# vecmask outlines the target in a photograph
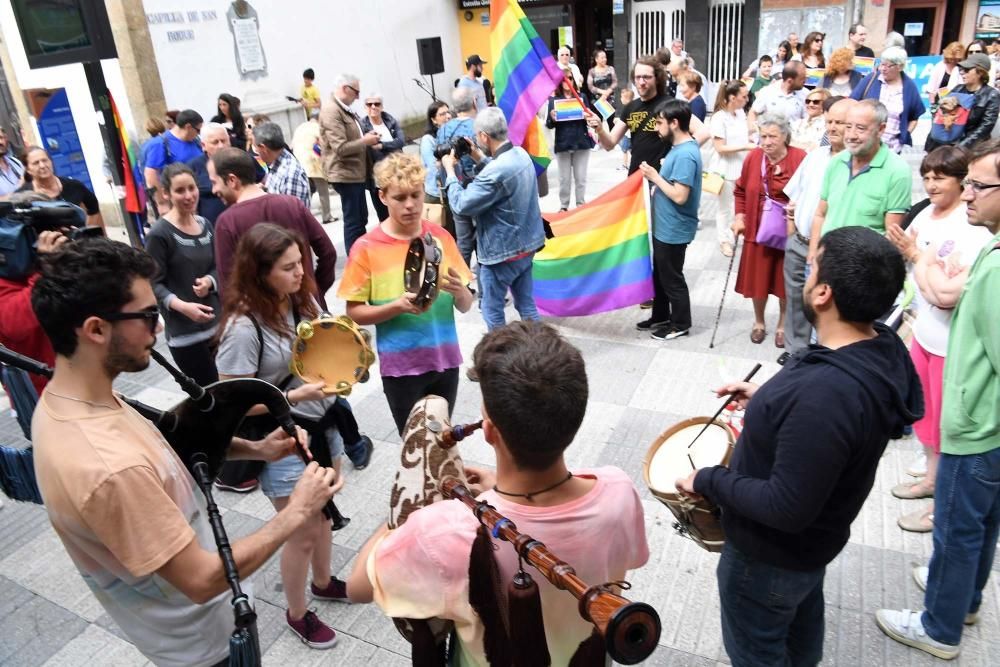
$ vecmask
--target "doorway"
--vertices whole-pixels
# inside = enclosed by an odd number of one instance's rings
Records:
[[[937,54],[941,52],[946,5],[945,0],[894,0],[891,6],[889,28],[903,35],[907,54],[912,57]]]

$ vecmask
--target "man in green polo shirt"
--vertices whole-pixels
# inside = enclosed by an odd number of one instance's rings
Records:
[[[862,100],[849,111],[844,125],[845,151],[832,159],[826,170],[821,192],[821,198],[814,215],[810,237],[809,262],[814,257],[822,235],[834,229],[849,226],[865,226],[884,234],[888,226],[900,225],[911,204],[912,170],[906,162],[880,141],[889,115],[886,108],[879,100]]]
[[[971,155],[967,178],[963,182],[962,200],[967,204],[969,225],[985,227],[995,236],[973,263],[952,317],[943,381],[941,424],[941,453],[937,473],[933,527],[933,552],[929,566],[913,569],[914,582],[925,591],[925,612],[881,609],[875,614],[878,627],[894,640],[947,660],[958,656],[964,627],[977,623],[985,586],[992,570],[1000,524],[1000,329],[997,305],[1000,283],[1000,141],[992,140],[977,144]]]

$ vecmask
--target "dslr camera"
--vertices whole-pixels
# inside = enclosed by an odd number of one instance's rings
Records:
[[[0,201],[0,278],[16,280],[25,278],[35,270],[37,255],[37,238],[43,231],[57,231],[67,236],[71,241],[92,236],[103,236],[103,230],[96,227],[86,227],[86,212],[79,207],[63,201],[40,201],[20,202]]]
[[[445,156],[454,152],[456,159],[460,158],[471,153],[471,147],[470,143],[471,139],[466,137],[454,137],[451,141],[445,144],[438,145],[434,151],[434,158],[439,161]]]

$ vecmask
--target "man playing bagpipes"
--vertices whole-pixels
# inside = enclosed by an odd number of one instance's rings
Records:
[[[180,667],[229,664],[233,614],[226,591],[230,589],[206,513],[206,502],[186,468],[155,426],[112,391],[113,380],[122,372],[143,371],[148,365],[159,327],[156,300],[149,281],[157,270],[153,258],[129,246],[101,238],[70,242],[46,259],[32,295],[32,306],[57,355],[54,375],[42,394],[33,418],[34,463],[39,486],[54,529],[99,602],[141,652],[155,664]],[[265,563],[294,531],[331,499],[334,472],[311,463],[291,494],[288,506],[259,530],[231,545],[239,575],[248,576]],[[277,432],[256,443],[234,438],[227,452],[231,458],[277,460],[292,451],[294,440]]]
[[[649,557],[642,506],[631,480],[622,470],[612,467],[569,471],[563,456],[583,421],[589,393],[582,354],[548,325],[523,320],[494,330],[482,339],[474,351],[474,367],[480,379],[484,439],[495,449],[497,473],[465,466],[466,479],[484,491],[480,496],[524,533],[544,542],[553,553],[572,565],[580,579],[589,582],[621,582],[627,571],[643,566]],[[588,664],[593,664],[593,626],[579,617],[577,600],[537,575],[544,636],[513,586],[498,591],[495,582],[509,582],[520,569],[516,551],[507,545],[494,549],[499,523],[490,534],[462,501],[443,500],[411,513],[406,523],[393,530],[379,529],[360,552],[348,582],[348,596],[355,602],[375,601],[389,617],[418,619],[436,617],[454,621],[458,641],[452,643],[454,665],[509,665],[519,637],[544,637],[545,642],[523,642],[547,648],[550,665],[568,665],[578,651],[589,652]],[[605,650],[598,642],[596,654],[603,664]]]

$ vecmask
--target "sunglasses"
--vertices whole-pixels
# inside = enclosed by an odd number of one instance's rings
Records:
[[[979,53],[983,53],[983,50],[981,49],[971,49],[967,52],[970,54]]]
[[[382,102],[367,102],[366,101],[365,106],[370,107],[380,107],[382,106]]]
[[[357,95],[360,95],[360,90],[350,85],[346,85],[344,86],[353,92]]]
[[[822,100],[818,99],[807,99],[806,102],[807,105],[820,105],[822,104]]]
[[[120,312],[101,315],[97,315],[102,319],[111,322],[140,319],[145,320],[149,328],[151,334],[155,334],[159,319],[159,314],[158,309],[154,309],[130,312]]]

